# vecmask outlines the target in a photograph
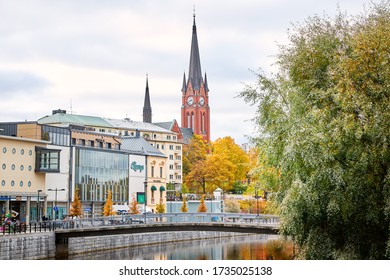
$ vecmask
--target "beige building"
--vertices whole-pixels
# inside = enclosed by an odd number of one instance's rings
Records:
[[[45,214],[43,210],[47,204],[45,186],[46,173],[51,172],[58,172],[59,168],[60,151],[47,148],[48,142],[46,141],[16,137],[4,136],[0,136],[0,208],[2,219],[5,214],[12,213],[15,218],[22,222],[29,224],[31,220],[36,220],[38,215],[42,216]],[[38,213],[38,196],[43,200],[39,204],[39,215]]]
[[[91,132],[110,135],[114,135],[120,137],[135,137],[139,131],[139,134],[167,157],[165,168],[166,182],[172,184],[177,190],[181,190],[182,180],[182,152],[183,140],[178,137],[178,133],[166,128],[161,123],[157,124],[134,121],[127,118],[121,120],[117,119],[104,118],[93,116],[67,114],[65,110],[54,110],[52,115],[46,116],[38,120],[38,124],[47,124],[53,126],[63,127],[76,126],[86,127]],[[75,135],[73,131],[72,139]],[[96,146],[96,142],[93,144]]]

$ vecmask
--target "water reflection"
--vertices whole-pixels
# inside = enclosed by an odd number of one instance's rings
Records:
[[[78,260],[172,260],[253,260],[276,259],[292,259],[293,253],[293,247],[291,243],[280,240],[278,236],[266,235],[252,235],[250,236],[238,236],[226,238],[220,238],[172,243],[162,244],[157,244],[145,246],[130,247],[100,252],[96,252],[74,256],[70,256],[69,259]]]

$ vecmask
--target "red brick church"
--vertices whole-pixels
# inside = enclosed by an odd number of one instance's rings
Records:
[[[200,58],[195,19],[195,15],[194,13],[192,32],[192,37],[190,55],[190,59],[188,76],[187,80],[184,72],[182,90],[181,119],[181,128],[174,119],[172,122],[154,123],[157,125],[175,132],[178,133],[178,138],[183,140],[186,142],[191,138],[193,134],[197,134],[201,136],[208,142],[210,141],[210,112],[207,77],[206,73],[202,78]],[[150,96],[149,92],[148,79],[146,81],[146,86],[143,113],[143,121],[150,123],[152,122],[152,111],[150,103]]]
[[[204,140],[210,142],[210,113],[207,77],[206,73],[203,80],[202,76],[196,25],[195,20],[195,15],[194,15],[192,31],[192,38],[190,56],[190,62],[189,66],[188,79],[186,79],[185,72],[183,77],[182,94],[181,121],[181,126],[185,128],[191,128],[194,133],[202,136]]]

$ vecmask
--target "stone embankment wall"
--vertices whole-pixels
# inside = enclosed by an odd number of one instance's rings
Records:
[[[26,234],[10,235],[4,235],[0,236],[0,260],[24,260],[45,259],[54,258],[55,254],[55,237],[54,232],[47,232],[43,233]]]
[[[247,234],[243,234],[224,232],[213,232],[195,231],[193,232],[170,232],[152,233],[138,234],[118,235],[94,237],[70,238],[68,246],[69,256],[79,254],[105,250],[129,247],[134,246],[152,245],[155,244],[166,243],[195,240],[203,239],[232,237],[236,236],[249,235]]]
[[[197,231],[193,232],[173,232],[151,233],[139,234],[117,235],[90,237],[69,238],[68,245],[69,256],[97,251],[107,250],[135,246],[149,245],[165,243],[214,238],[237,237],[248,234],[243,234],[224,232],[208,232]],[[23,260],[46,259],[54,259],[56,251],[55,238],[54,232],[49,232],[45,233],[26,234],[14,235],[8,235],[0,236],[0,260]]]

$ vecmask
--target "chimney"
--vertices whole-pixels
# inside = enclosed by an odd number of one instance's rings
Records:
[[[140,138],[140,130],[138,129],[136,129],[136,138]]]

